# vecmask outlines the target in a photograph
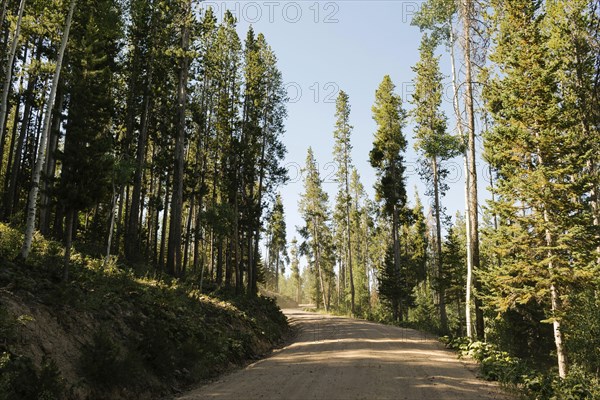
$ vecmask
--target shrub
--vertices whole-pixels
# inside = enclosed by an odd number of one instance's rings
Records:
[[[141,372],[141,368],[134,354],[130,352],[123,354],[120,348],[112,339],[105,329],[99,329],[94,335],[91,343],[83,348],[81,353],[80,366],[82,374],[96,387],[107,389],[113,389],[119,387],[132,386],[131,383],[137,381]]]
[[[49,400],[65,398],[66,389],[59,370],[53,360],[46,358],[42,361],[41,368],[38,370],[30,358],[23,356],[14,355],[8,352],[5,352],[0,355],[0,400],[21,400],[32,399]]]
[[[8,227],[7,225],[0,223],[0,259],[4,259],[11,260],[15,258],[19,253],[22,243],[23,239],[22,234],[16,230]]]

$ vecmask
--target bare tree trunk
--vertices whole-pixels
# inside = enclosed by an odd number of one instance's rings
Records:
[[[187,268],[189,260],[189,254],[191,239],[192,225],[192,221],[194,217],[195,198],[196,197],[192,195],[190,202],[187,221],[186,224],[186,230],[184,247],[183,256],[183,261],[182,266],[184,273]]]
[[[345,192],[347,197],[346,202],[346,210],[347,238],[347,256],[348,260],[347,262],[349,274],[349,280],[351,296],[351,315],[354,316],[355,314],[355,291],[353,275],[352,253],[351,236],[350,211],[350,199],[351,199],[349,190],[348,171],[349,166],[348,161],[349,155],[347,146],[344,147],[345,157]]]
[[[551,306],[553,325],[553,331],[555,344],[557,355],[557,360],[560,378],[565,378],[567,374],[568,368],[566,352],[563,342],[563,337],[561,329],[561,320],[559,315],[562,310],[560,297],[553,276],[554,265],[552,261],[549,260],[548,267],[551,277],[550,293],[551,297]],[[549,248],[553,246],[552,234],[547,228],[545,232],[546,238],[546,244]],[[544,220],[548,225],[549,221],[548,210],[544,210]],[[552,260],[552,250],[548,250],[548,259]]]
[[[166,243],[167,233],[169,203],[170,181],[170,176],[166,176],[166,182],[165,197],[163,211],[162,229],[160,247],[159,255],[159,259],[157,264],[158,268],[162,271],[164,270],[164,260]]]
[[[443,274],[442,244],[441,221],[440,213],[441,209],[439,187],[439,182],[438,165],[437,160],[433,157],[432,162],[433,175],[434,197],[434,208],[436,224],[436,259],[438,278],[438,287],[439,305],[441,329],[443,333],[447,333],[448,329],[448,323],[445,296],[445,284]]]
[[[116,207],[118,202],[118,193],[116,190],[115,184],[113,181],[112,188],[112,198],[110,212],[109,227],[106,250],[106,255],[103,263],[103,267],[106,268],[110,259],[112,245],[112,241],[113,233],[115,222]]]
[[[326,312],[328,312],[328,305],[323,276],[322,270],[320,262],[320,245],[318,232],[317,225],[313,219],[314,229],[314,238],[315,250],[314,248],[315,256],[315,261],[319,277],[319,279],[323,301],[323,304]]]
[[[144,102],[144,106],[141,119],[141,128],[138,142],[136,158],[136,166],[133,185],[132,196],[129,218],[126,231],[125,250],[127,259],[131,262],[135,261],[139,258],[140,250],[139,245],[140,240],[138,220],[140,213],[141,194],[143,173],[145,167],[147,140],[150,114],[151,98],[151,90],[153,78],[153,57],[150,57],[148,70],[148,83],[145,89]]]
[[[38,155],[34,169],[29,196],[27,214],[27,219],[24,242],[19,256],[23,259],[27,259],[30,251],[35,227],[35,222],[37,210],[37,201],[41,171],[45,158],[45,143],[49,133],[50,128],[51,116],[55,100],[61,72],[63,59],[67,44],[76,2],[76,0],[71,0],[70,7],[66,22],[60,49],[58,55],[56,67],[53,79],[44,122],[44,126],[38,148]]]
[[[217,244],[216,267],[216,280],[218,285],[222,287],[223,281],[223,238],[219,235],[217,238]],[[230,285],[230,273],[226,268],[225,275],[225,279],[224,283],[226,287]]]
[[[258,210],[256,217],[255,226],[256,231],[254,232],[254,248],[250,249],[253,253],[253,260],[249,267],[252,271],[251,282],[248,282],[250,295],[253,295],[257,293],[257,281],[258,269],[257,267],[259,250],[260,228],[260,221],[262,210],[262,205],[263,183],[265,172],[264,166],[265,162],[267,132],[263,132],[263,137],[261,153],[261,157],[259,163],[260,167],[259,176],[257,200]]]
[[[31,116],[34,103],[34,96],[33,91],[39,79],[37,75],[33,76],[29,75],[27,86],[24,96],[25,106],[18,139],[16,139],[16,147],[14,150],[14,156],[12,162],[9,162],[8,167],[11,173],[7,173],[4,194],[4,218],[7,219],[11,216],[14,208],[14,204],[17,194],[18,179],[22,158],[24,144],[30,124]],[[36,61],[40,60],[42,49],[42,39],[38,40],[36,55]]]
[[[280,255],[279,251],[278,251],[275,258],[276,258],[275,263],[276,263],[275,270],[276,268],[275,286],[276,292],[279,292],[279,269]]]
[[[191,11],[191,2],[186,2],[183,18],[182,35],[181,46],[184,53],[181,58],[180,65],[178,88],[178,117],[177,134],[175,138],[175,165],[173,179],[173,194],[171,204],[171,214],[166,268],[168,273],[176,277],[181,271],[182,212],[183,204],[183,186],[184,164],[185,153],[184,151],[186,124],[187,87],[189,71],[189,58],[187,54],[189,43]]]
[[[65,249],[63,271],[63,282],[67,282],[69,277],[69,269],[72,247],[73,228],[76,212],[74,209],[68,209],[66,215],[65,230],[66,228]]]
[[[8,149],[8,157],[4,183],[4,196],[8,192],[8,188],[10,180],[11,165],[13,164],[14,151],[19,121],[21,99],[19,99],[16,104],[10,142]],[[18,93],[21,98],[27,99],[27,93],[23,94],[23,87],[24,73],[19,80],[19,89]],[[4,215],[7,204],[0,204],[0,212]],[[24,62],[27,62],[27,56],[28,48],[26,44],[23,58]],[[0,153],[2,153],[4,146],[4,137],[3,140],[0,144]],[[25,120],[25,115],[23,115],[23,124]],[[0,155],[0,160],[4,159],[2,155]],[[7,132],[5,136],[9,136]],[[1,173],[1,166],[0,171]]]
[[[7,61],[5,66],[6,68],[1,102],[0,105],[0,167],[3,163],[3,152],[5,139],[6,135],[5,130],[6,117],[8,108],[8,96],[11,89],[13,69],[13,66],[17,50],[20,35],[21,23],[26,0],[21,0],[19,8],[17,22]]]
[[[394,269],[396,276],[400,276],[400,246],[398,234],[399,224],[399,213],[396,206],[394,205],[392,214],[392,237],[393,241],[394,261]],[[393,308],[393,317],[395,321],[401,320],[401,303],[399,298]]]
[[[47,234],[50,229],[50,218],[51,214],[48,191],[52,190],[53,184],[52,178],[54,177],[56,166],[56,162],[55,153],[58,147],[60,132],[60,128],[61,116],[64,98],[62,94],[60,83],[59,84],[57,105],[54,111],[54,115],[46,152],[47,156],[47,161],[44,170],[44,175],[42,183],[42,189],[40,195],[40,230],[43,234]]]
[[[466,266],[467,272],[466,283],[465,316],[466,336],[473,339],[471,315],[471,294],[473,275],[472,261],[473,259],[471,241],[471,233],[470,204],[469,197],[470,179],[468,158],[467,151],[467,139],[464,132],[462,115],[459,104],[459,93],[456,68],[455,43],[456,39],[453,24],[450,20],[450,42],[451,72],[453,92],[453,103],[459,135],[465,146],[463,153],[463,162],[465,177],[465,183],[464,192],[465,200],[466,254]]]
[[[464,53],[465,61],[465,87],[468,136],[467,149],[469,184],[468,189],[469,199],[470,242],[472,254],[472,269],[477,271],[480,267],[479,237],[478,222],[478,199],[476,157],[475,124],[474,99],[472,73],[471,42],[471,32],[473,3],[472,0],[463,0]],[[475,301],[476,325],[477,336],[479,340],[484,340],[484,327],[483,312],[481,308],[481,301],[477,295]],[[480,289],[479,281],[473,278],[473,282],[476,289]]]

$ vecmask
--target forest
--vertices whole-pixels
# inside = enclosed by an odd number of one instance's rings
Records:
[[[333,127],[336,197],[330,200],[316,156],[309,144],[302,173],[303,189],[297,211],[305,222],[295,232],[288,226],[279,188],[287,182],[285,135],[288,96],[276,55],[264,35],[249,28],[244,37],[238,33],[236,16],[228,11],[221,16],[194,0],[2,0],[0,24],[1,88],[0,111],[0,265],[36,266],[45,243],[57,243],[52,259],[60,277],[54,285],[69,285],[78,279],[80,259],[94,259],[100,271],[121,271],[163,282],[183,282],[201,293],[217,292],[252,298],[268,290],[325,311],[429,331],[444,337],[448,344],[481,360],[484,377],[511,384],[532,398],[600,399],[600,1],[596,0],[425,0],[411,22],[421,33],[418,62],[412,67],[414,93],[402,99],[389,74],[373,90],[372,117],[376,125],[367,157],[377,176],[372,197],[352,159],[352,99],[343,89],[337,94]],[[459,158],[464,168],[464,212],[448,216],[444,197],[450,186],[448,162]],[[410,139],[419,158],[418,173],[428,190],[409,199],[406,183],[406,154]],[[445,115],[443,72],[451,69],[451,115]],[[480,187],[482,164],[489,172],[487,187]]]

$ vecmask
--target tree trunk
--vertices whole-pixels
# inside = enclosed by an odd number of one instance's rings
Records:
[[[471,294],[473,275],[472,260],[471,231],[470,204],[469,197],[470,179],[467,149],[467,144],[468,140],[465,136],[463,125],[462,115],[459,103],[459,92],[456,71],[456,59],[454,50],[455,42],[454,24],[449,20],[450,30],[450,43],[451,73],[453,92],[453,101],[454,111],[457,123],[457,128],[459,135],[465,146],[463,153],[463,163],[465,174],[465,183],[464,192],[465,200],[466,254],[466,268],[467,272],[466,283],[465,316],[466,334],[469,338],[473,339],[471,315]]]
[[[191,15],[191,4],[186,2],[183,19],[181,46],[183,53],[180,62],[180,66],[178,88],[178,117],[177,134],[175,140],[175,165],[173,179],[173,194],[171,204],[171,215],[166,267],[169,274],[176,277],[181,271],[182,214],[183,202],[183,198],[184,152],[186,121],[187,85],[189,72],[189,58],[187,54],[189,43],[190,30],[189,26]]]
[[[64,98],[62,94],[61,84],[59,82],[59,87],[57,96],[58,100],[54,112],[53,121],[49,136],[48,145],[46,152],[47,156],[47,161],[44,170],[44,175],[42,183],[42,189],[40,195],[40,230],[44,235],[49,233],[50,227],[50,220],[51,214],[49,192],[53,186],[53,179],[56,168],[56,162],[55,153],[57,149],[60,135],[60,125],[62,118],[62,110]]]
[[[276,263],[275,269],[276,271],[275,282],[275,286],[276,292],[280,293],[279,292],[279,267],[280,257],[280,253],[281,252],[277,251],[275,263]]]
[[[12,215],[17,196],[18,177],[19,177],[24,145],[30,123],[32,111],[34,104],[34,89],[39,79],[37,75],[32,77],[30,74],[24,97],[25,106],[19,134],[14,151],[14,157],[12,163],[7,164],[11,174],[7,174],[7,183],[4,195],[4,218],[7,219]],[[40,60],[42,48],[42,40],[40,39],[37,45],[36,61]]]
[[[63,271],[63,282],[67,282],[69,278],[69,269],[72,247],[73,228],[76,214],[76,211],[73,209],[68,209],[66,214],[65,231],[66,229],[65,248],[64,260]]]
[[[259,251],[260,227],[260,220],[262,212],[262,206],[263,184],[265,172],[265,160],[267,141],[267,121],[266,110],[263,114],[263,126],[262,139],[261,157],[259,161],[259,176],[257,200],[257,209],[255,225],[254,249],[253,250],[253,263],[248,267],[252,269],[252,281],[249,282],[250,294],[254,296],[257,292],[257,281],[258,269],[257,267]]]
[[[160,270],[164,272],[164,262],[165,252],[167,233],[168,219],[170,199],[169,193],[170,191],[170,176],[167,175],[166,180],[165,198],[163,212],[162,228],[160,248],[159,255],[159,259],[157,264]]]
[[[563,337],[561,329],[561,319],[560,314],[562,310],[560,297],[555,283],[555,279],[553,275],[554,265],[552,261],[549,261],[548,266],[551,282],[550,288],[551,300],[551,306],[553,325],[553,331],[555,344],[557,355],[557,361],[560,378],[564,379],[567,374],[568,368],[566,352],[563,342]],[[551,233],[547,228],[545,232],[546,240],[546,244],[549,248],[553,246],[553,241]],[[549,218],[547,210],[544,210],[543,214],[545,223],[549,225]],[[548,249],[548,259],[552,260],[553,256],[552,251]]]
[[[440,209],[441,211],[440,198],[438,166],[437,160],[433,157],[432,162],[433,175],[434,197],[434,208],[436,224],[436,259],[438,278],[438,285],[439,306],[441,330],[444,334],[448,332],[448,324],[446,308],[445,293],[445,285],[443,273],[442,244],[441,222]]]
[[[184,242],[183,261],[182,266],[184,273],[187,268],[189,260],[189,251],[190,247],[192,226],[192,222],[194,215],[194,210],[195,196],[192,195],[190,202],[187,221],[186,223],[185,244]]]
[[[125,248],[126,257],[130,263],[139,260],[140,250],[140,240],[138,220],[140,213],[141,194],[143,173],[145,168],[147,140],[148,132],[151,97],[151,92],[153,77],[153,57],[150,57],[148,65],[148,83],[145,89],[144,100],[144,106],[141,119],[141,126],[136,155],[136,166],[133,185],[131,205],[130,210],[126,233]]]
[[[104,268],[106,268],[110,259],[112,244],[113,233],[115,222],[116,208],[118,201],[118,193],[115,188],[115,184],[113,181],[112,188],[112,198],[110,212],[109,224],[109,228],[107,240],[106,253],[105,259],[103,265]]]
[[[58,55],[56,67],[53,79],[45,117],[43,130],[38,148],[38,154],[34,169],[29,196],[27,211],[27,220],[23,245],[20,254],[21,259],[27,259],[30,251],[35,227],[35,222],[37,210],[37,201],[41,171],[45,158],[45,143],[49,133],[50,128],[51,116],[55,100],[61,72],[63,59],[67,44],[76,2],[76,0],[71,0],[70,7],[66,22],[60,49]]]
[[[20,35],[21,23],[26,0],[21,0],[19,7],[17,22],[10,49],[5,67],[6,68],[1,102],[0,105],[0,167],[3,163],[3,152],[6,133],[5,132],[5,126],[8,107],[8,96],[11,89],[13,69]]]
[[[472,76],[471,39],[472,19],[471,15],[473,8],[472,0],[463,0],[463,11],[465,72],[465,95],[468,130],[467,150],[469,183],[468,191],[469,195],[469,204],[470,240],[472,255],[472,269],[477,271],[480,267],[479,235],[478,226],[478,200],[477,177],[475,125],[474,98]],[[484,327],[483,312],[481,308],[481,301],[478,294],[475,298],[476,328],[478,340],[485,340]],[[476,290],[480,291],[480,283],[473,276],[473,282]]]
[[[27,93],[23,94],[23,87],[24,73],[19,80],[19,90],[18,92],[21,98],[17,100],[15,110],[10,142],[8,149],[8,157],[4,183],[4,189],[3,194],[6,195],[10,180],[11,165],[13,164],[14,150],[18,128],[21,99],[27,99]],[[7,204],[0,204],[0,215],[4,215]],[[26,44],[23,58],[24,62],[27,62],[27,56],[28,48]],[[3,139],[0,145],[0,153],[2,153],[5,144]],[[23,125],[25,119],[23,114],[23,121],[21,125]],[[3,155],[0,155],[0,160],[3,160]]]
[[[350,210],[350,203],[351,199],[349,190],[348,171],[349,166],[348,161],[349,156],[347,147],[346,145],[344,149],[345,153],[345,183],[346,205],[346,213],[347,235],[347,262],[349,274],[349,280],[351,296],[351,315],[354,316],[355,314],[355,291],[353,275],[352,253],[351,238]]]
[[[217,283],[220,287],[223,283],[223,239],[220,235],[217,239],[217,250],[216,271],[216,275]],[[230,283],[230,275],[231,275],[230,271],[226,269],[225,274],[225,278],[224,284],[227,288]]]
[[[328,312],[328,305],[323,276],[322,270],[320,262],[320,245],[317,225],[313,219],[314,231],[314,241],[313,245],[315,254],[315,262],[319,277],[319,279],[323,301],[323,304],[326,312]]]

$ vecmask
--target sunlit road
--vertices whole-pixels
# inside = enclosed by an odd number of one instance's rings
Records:
[[[509,399],[494,384],[480,380],[451,352],[446,350],[436,340],[417,331],[362,321],[311,313],[291,309],[284,311],[292,324],[298,327],[299,333],[292,343],[267,358],[184,395],[179,399],[341,399],[421,399],[442,400]]]

